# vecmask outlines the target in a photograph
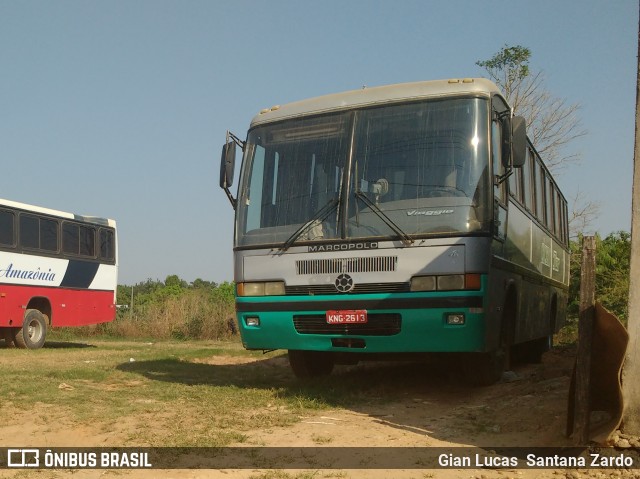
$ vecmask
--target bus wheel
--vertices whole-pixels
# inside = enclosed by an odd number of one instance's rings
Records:
[[[47,326],[46,318],[39,310],[33,309],[28,309],[25,314],[25,319],[21,328],[16,328],[14,335],[14,342],[18,348],[27,349],[38,349],[42,347],[45,341]]]
[[[296,377],[301,379],[305,379],[329,375],[332,371],[334,366],[334,362],[330,353],[317,351],[288,350],[288,356],[290,365]]]
[[[520,357],[524,362],[541,364],[543,354],[551,349],[553,345],[553,335],[549,335],[549,336],[530,341],[521,345]]]
[[[465,374],[467,381],[470,385],[479,387],[492,385],[501,379],[503,372],[508,361],[506,352],[502,347],[500,349],[484,353],[479,353],[471,355],[466,358],[468,362],[465,366]]]
[[[511,352],[513,341],[513,322],[517,313],[515,293],[511,289],[506,300],[501,322],[501,328],[498,347],[491,351],[483,353],[477,353],[472,356],[471,362],[466,370],[469,383],[475,386],[488,386],[493,384],[500,380],[504,371],[511,366]]]

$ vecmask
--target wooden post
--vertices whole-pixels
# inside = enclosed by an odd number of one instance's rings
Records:
[[[636,92],[636,109],[633,188],[632,199],[631,253],[629,294],[628,317],[628,326],[629,340],[622,378],[624,404],[623,419],[623,432],[629,435],[640,436],[640,131],[640,26],[639,24],[638,47],[638,58]]]
[[[590,412],[590,390],[591,354],[595,306],[595,237],[587,236],[583,238],[579,319],[578,346],[576,366],[574,424],[574,442],[578,445],[586,445],[589,440]]]

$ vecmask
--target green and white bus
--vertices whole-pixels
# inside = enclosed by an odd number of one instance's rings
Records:
[[[245,141],[228,132],[222,156],[219,182],[235,209],[234,263],[237,319],[244,347],[259,350],[287,349],[291,366],[298,378],[330,374],[334,365],[369,359],[415,356],[420,353],[454,353],[473,383],[490,384],[499,379],[512,354],[538,361],[565,319],[569,272],[567,203],[527,136],[524,118],[515,116],[495,84],[485,79],[450,79],[367,88],[309,99],[263,110],[253,119]],[[244,151],[236,198],[231,191],[237,144]]]

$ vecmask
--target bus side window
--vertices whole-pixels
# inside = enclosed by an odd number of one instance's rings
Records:
[[[512,173],[509,177],[509,188],[510,194],[522,202],[521,195],[521,183],[520,185],[521,177],[520,168],[514,169]]]
[[[115,251],[114,232],[109,229],[102,228],[99,230],[100,244],[100,259],[109,261],[113,261],[115,258]]]
[[[20,245],[25,248],[36,249],[39,247],[39,225],[38,218],[34,216],[24,214],[20,214]]]
[[[545,174],[546,178],[545,184],[546,204],[546,222],[547,226],[552,233],[556,232],[555,231],[554,216],[554,205],[555,201],[553,189],[553,185],[552,185],[549,177]]]
[[[14,215],[11,211],[0,211],[0,245],[13,247],[15,244],[15,238]]]
[[[497,120],[492,121],[492,155],[493,171],[494,177],[504,175],[505,171],[502,161],[502,124]],[[506,204],[506,190],[505,181],[495,186],[495,195],[502,203]]]
[[[77,255],[79,252],[79,226],[75,224],[71,223],[63,223],[63,252],[69,254],[73,254]]]
[[[80,226],[80,255],[90,257],[95,257],[95,230],[90,227]]]
[[[568,220],[568,207],[566,201],[563,201],[562,204],[563,209],[562,210],[562,215],[564,230],[564,244],[567,245],[569,241],[570,234]]]
[[[561,239],[564,243],[564,229],[562,219],[562,211],[563,209],[560,194],[557,190],[556,192],[555,209],[555,219],[556,233],[559,239]]]
[[[546,211],[544,203],[545,201],[545,178],[543,169],[541,165],[536,160],[535,177],[536,210],[537,217],[541,223],[546,224]]]
[[[533,212],[535,211],[534,206],[534,200],[532,197],[532,185],[531,164],[533,160],[531,149],[527,149],[527,153],[525,163],[520,170],[521,170],[522,180],[522,191],[523,203],[527,209]]]
[[[94,228],[71,223],[63,223],[63,252],[69,254],[95,258],[95,230]]]
[[[58,247],[58,232],[59,228],[58,221],[54,220],[40,218],[40,249],[52,252],[57,252],[59,248]]]

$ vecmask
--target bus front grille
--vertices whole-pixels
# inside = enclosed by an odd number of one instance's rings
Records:
[[[343,258],[302,260],[296,261],[296,271],[298,275],[338,274],[345,273],[386,272],[391,272],[396,271],[398,260],[398,256],[375,256],[371,257],[359,257]]]
[[[325,315],[294,315],[293,320],[296,331],[301,334],[315,334],[336,335],[359,336],[392,336],[400,333],[401,329],[401,314],[368,314],[368,323],[346,324],[328,324]]]
[[[356,284],[353,289],[348,294],[386,293],[401,293],[410,291],[410,283],[371,283],[367,284]],[[325,284],[323,285],[290,285],[285,286],[285,294],[290,295],[327,295],[346,294],[338,292],[334,284]]]

